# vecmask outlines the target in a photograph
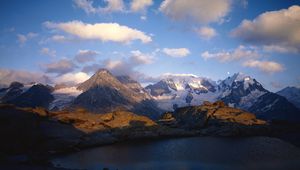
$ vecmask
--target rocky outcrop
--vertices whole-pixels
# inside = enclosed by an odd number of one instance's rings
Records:
[[[41,107],[31,108],[20,108],[13,105],[2,105],[0,107],[0,134],[2,138],[0,141],[0,154],[20,154],[24,153],[45,154],[61,152],[79,149],[82,148],[112,143],[124,140],[142,138],[156,138],[164,136],[187,136],[194,135],[197,133],[179,129],[174,129],[166,127],[163,127],[147,117],[138,115],[127,111],[118,111],[101,114],[97,114],[91,113],[84,109],[78,109],[71,111],[67,110],[54,112],[48,111]]]
[[[200,130],[201,134],[210,135],[226,136],[247,135],[255,135],[261,133],[257,130],[261,129],[265,130],[267,124],[265,121],[257,119],[255,115],[251,113],[238,109],[229,107],[225,105],[223,101],[218,101],[214,103],[204,102],[204,104],[200,106],[190,106],[176,109],[173,113],[168,112],[164,114],[159,122],[164,125],[180,128],[195,130]]]

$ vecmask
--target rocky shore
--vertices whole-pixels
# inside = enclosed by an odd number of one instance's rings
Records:
[[[185,137],[190,136],[214,136],[231,137],[268,135],[271,131],[269,124],[262,120],[257,119],[253,114],[237,109],[226,106],[223,102],[218,102],[212,103],[206,102],[200,106],[190,106],[176,109],[174,112],[167,112],[161,115],[160,119],[155,121],[145,116],[137,115],[127,111],[122,110],[104,114],[97,114],[91,113],[83,109],[70,110],[51,112],[42,108],[19,108],[12,105],[0,105],[1,112],[0,117],[1,122],[0,134],[5,137],[0,142],[1,157],[4,161],[10,159],[19,161],[42,162],[48,159],[48,157],[54,154],[76,151],[89,147],[98,146],[128,140],[155,138]]]

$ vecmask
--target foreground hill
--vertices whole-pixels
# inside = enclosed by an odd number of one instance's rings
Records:
[[[165,113],[160,121],[155,122],[147,117],[138,115],[127,111],[118,111],[101,114],[94,114],[89,112],[84,109],[78,109],[71,111],[63,111],[51,112],[41,108],[19,108],[12,105],[0,105],[0,119],[2,123],[0,125],[0,135],[4,137],[0,142],[1,151],[7,154],[30,153],[28,152],[39,153],[52,153],[71,150],[97,145],[106,144],[129,139],[144,138],[156,138],[169,136],[184,136],[207,135],[230,136],[259,135],[268,132],[267,124],[263,121],[256,119],[254,115],[243,111],[225,106],[222,102],[212,104],[208,103],[202,106],[194,107],[178,108],[173,114]]]

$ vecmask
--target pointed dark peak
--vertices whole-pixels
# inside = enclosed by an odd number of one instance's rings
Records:
[[[12,82],[9,87],[10,88],[21,88],[25,86],[21,83],[19,82]]]
[[[103,86],[112,87],[119,87],[121,84],[121,82],[113,75],[106,69],[99,69],[93,76],[84,82],[80,84],[77,88],[78,89],[84,91],[86,91],[90,89],[95,87],[100,86],[105,87]]]
[[[96,73],[95,74],[95,75],[108,74],[112,75],[109,70],[104,68],[99,68],[101,69],[98,69]]]

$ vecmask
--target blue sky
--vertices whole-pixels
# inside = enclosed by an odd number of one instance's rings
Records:
[[[94,72],[97,68],[104,67],[109,69],[115,74],[128,74],[143,83],[154,81],[161,75],[167,73],[188,73],[211,78],[215,80],[222,79],[237,72],[242,72],[255,78],[269,90],[276,91],[286,86],[300,86],[300,80],[300,0],[268,0],[264,1],[254,0],[218,0],[214,1],[202,0],[167,0],[163,1],[147,0],[96,0],[92,1],[82,0],[25,0],[1,0],[0,5],[0,82],[5,83],[10,80],[19,78],[25,81],[24,74],[35,76],[45,75],[57,83],[68,81],[79,82]]]

